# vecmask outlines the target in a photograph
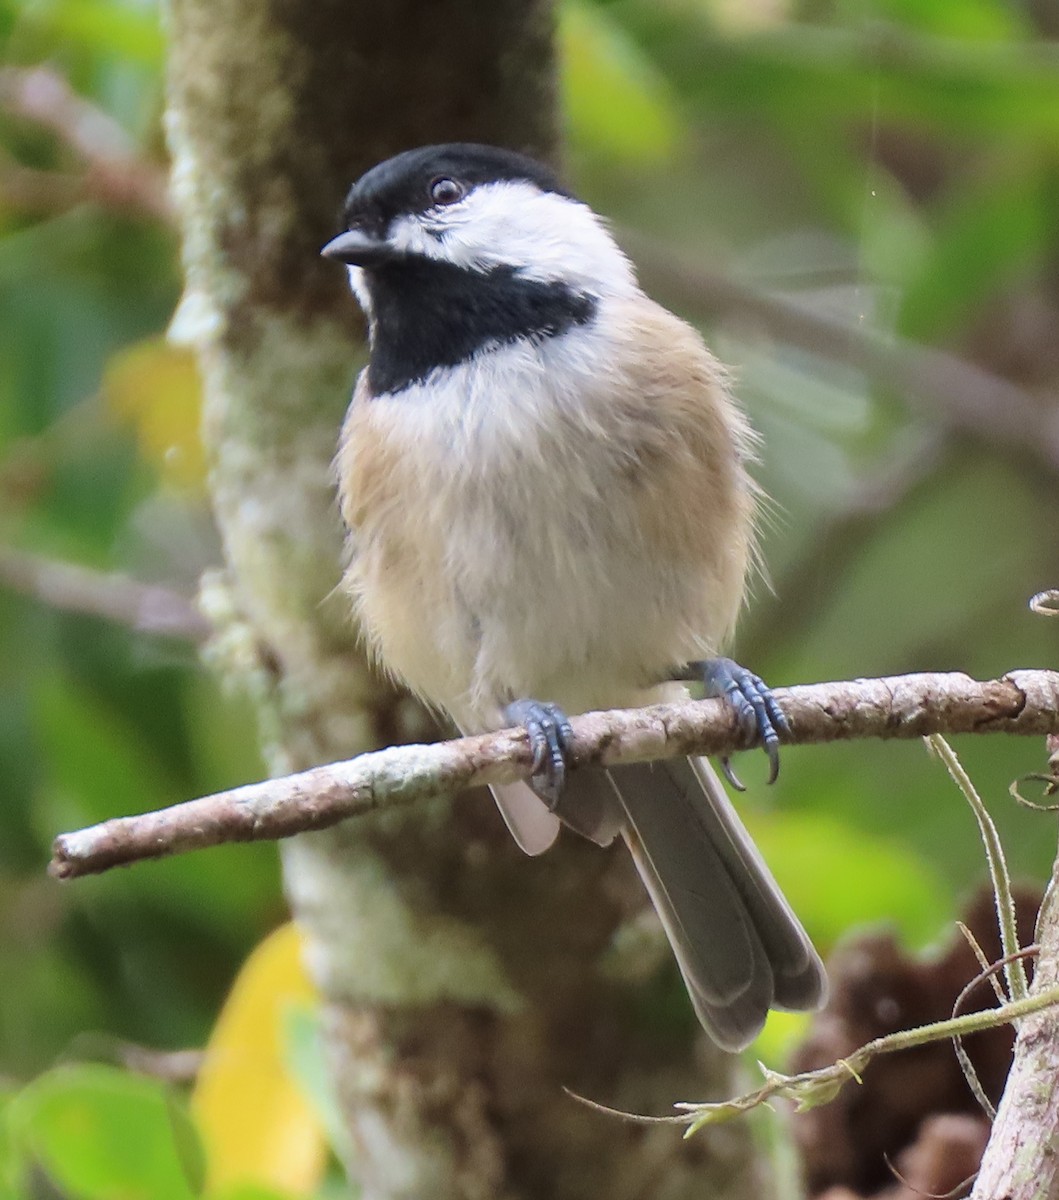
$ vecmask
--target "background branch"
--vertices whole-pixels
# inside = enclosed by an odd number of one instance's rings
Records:
[[[1059,470],[1059,432],[1051,405],[1038,400],[1027,390],[963,358],[863,325],[858,325],[821,313],[786,296],[770,293],[722,272],[709,270],[649,236],[622,229],[620,239],[640,268],[645,284],[681,309],[717,319],[722,317],[758,327],[776,339],[813,352],[829,360],[861,370],[954,431],[1042,462],[1051,473]]]
[[[395,747],[221,793],[137,817],[118,818],[56,839],[51,871],[63,879],[102,871],[116,865],[228,842],[273,839],[330,827],[345,819],[391,805],[446,796],[467,788],[512,781],[530,774],[531,759],[524,732],[511,730],[434,744]],[[776,693],[790,722],[792,745],[868,737],[907,738],[936,733],[1000,732],[1043,735],[1059,731],[1059,672],[1019,670],[994,681],[977,682],[960,673],[924,674],[793,687]],[[727,704],[714,700],[590,714],[574,718],[573,762],[579,766],[621,764],[696,753],[715,754],[750,748]]]
[[[145,633],[200,643],[208,636],[211,626],[192,600],[164,586],[144,583],[123,574],[99,571],[85,566],[21,552],[9,547],[0,547],[0,585],[30,596],[53,608],[100,617]]]
[[[168,223],[173,220],[165,171],[142,158],[134,142],[121,125],[98,107],[77,94],[61,74],[45,66],[31,68],[7,67],[0,69],[0,103],[11,115],[33,122],[50,131],[81,160],[87,170],[83,178],[75,181],[66,175],[8,167],[0,172],[5,194],[10,190],[16,202],[48,208],[87,197],[113,208],[136,211]]]

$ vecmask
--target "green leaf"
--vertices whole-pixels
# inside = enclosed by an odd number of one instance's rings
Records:
[[[64,673],[48,670],[33,681],[34,712],[39,739],[45,750],[48,774],[34,814],[45,845],[58,831],[159,807],[188,798],[128,715]],[[220,933],[268,920],[260,910],[275,897],[275,855],[263,844],[260,855],[248,847],[219,847],[201,854],[171,858],[137,874],[135,881],[117,874],[95,880],[77,893],[79,902],[106,915],[106,923],[113,933],[128,937],[137,920],[136,911],[127,909],[130,894],[165,907],[175,921],[196,920]]]
[[[568,3],[561,9],[560,38],[563,66],[563,90],[571,141],[589,151],[627,163],[656,163],[673,153],[683,133],[679,112],[665,81],[631,39],[604,11],[577,3]]]
[[[54,39],[57,44],[75,47],[108,57],[133,61],[148,67],[160,67],[163,59],[165,44],[157,5],[117,0],[39,0],[34,4],[25,8],[27,23],[32,25],[37,36],[44,35]]]
[[[201,1151],[196,1149],[194,1129],[183,1107],[163,1084],[114,1069],[97,1066],[65,1066],[46,1073],[21,1091],[9,1105],[10,1122],[19,1145],[64,1193],[77,1200],[193,1200],[201,1186]]]
[[[844,28],[794,24],[749,37],[720,37],[700,5],[684,0],[663,4],[625,3],[608,8],[664,73],[679,96],[711,113],[757,119],[764,115],[785,126],[793,115],[803,141],[847,138],[852,121],[870,129],[881,122],[903,123],[919,132],[948,131],[980,143],[981,137],[1002,133],[1013,143],[1038,143],[1059,133],[1059,55],[1055,47],[1025,42],[984,42],[920,35],[900,26],[871,21]]]
[[[56,671],[39,676],[34,689],[36,726],[48,755],[54,809],[40,813],[45,820],[72,827],[155,807],[181,798],[173,780],[167,777],[122,714],[67,676]]]
[[[909,944],[922,945],[933,939],[953,908],[953,897],[929,863],[899,841],[878,836],[823,813],[771,813],[766,816],[743,812],[754,839],[794,908],[818,945],[831,946],[850,926],[884,922],[893,925]]]
[[[949,334],[982,311],[983,302],[1047,257],[1046,242],[1050,221],[1042,196],[1037,166],[1029,156],[1009,156],[1007,162],[996,162],[983,172],[984,180],[976,184],[962,178],[957,182],[955,200],[938,220],[934,244],[909,282],[902,302],[900,325],[905,333],[925,341]]]
[[[5,1088],[0,1090],[0,1197],[13,1197],[17,1195],[22,1179],[22,1157],[17,1153],[11,1133],[9,1116],[14,1093]]]
[[[935,36],[980,41],[1002,41],[1029,36],[1031,31],[1024,12],[1014,5],[998,0],[960,0],[959,4],[948,0],[872,0],[873,17],[887,20],[906,28]],[[851,25],[863,25],[868,11],[863,0],[844,0],[839,10]]]
[[[206,1164],[204,1148],[194,1123],[183,1102],[171,1089],[163,1088],[162,1093],[167,1106],[174,1149],[181,1166],[183,1174],[195,1196],[203,1192],[206,1176]]]
[[[255,1183],[244,1183],[225,1188],[215,1193],[211,1193],[210,1200],[295,1200],[291,1193],[283,1192]]]

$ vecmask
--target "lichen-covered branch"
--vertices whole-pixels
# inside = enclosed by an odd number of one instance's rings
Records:
[[[117,819],[56,839],[51,872],[66,879],[140,859],[159,857],[225,842],[273,839],[325,828],[387,806],[439,798],[470,787],[509,782],[530,774],[530,754],[524,732],[512,730],[429,745],[405,745],[228,791],[141,816]],[[996,732],[1045,735],[1059,731],[1059,672],[1018,670],[998,680],[979,682],[959,673],[925,674],[794,687],[776,692],[791,725],[790,743],[802,744],[870,737],[913,737],[936,733]],[[574,719],[573,762],[579,766],[611,766],[693,753],[720,754],[748,748],[729,707],[716,699],[583,715]]]
[[[1019,1027],[1013,1063],[970,1200],[1057,1200],[1059,1196],[1059,1010],[1053,1007],[1024,1018]],[[1038,997],[1059,986],[1059,904],[1056,891],[1057,862],[1050,888],[1041,907],[1036,936],[1040,948],[1030,997]]]

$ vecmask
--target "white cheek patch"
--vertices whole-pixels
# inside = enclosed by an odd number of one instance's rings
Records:
[[[481,272],[497,266],[512,266],[526,277],[545,281],[560,280],[573,287],[625,295],[637,289],[633,268],[614,241],[601,219],[587,206],[568,197],[541,191],[533,184],[524,181],[502,181],[476,186],[462,201],[450,206],[438,206],[422,214],[400,216],[391,227],[388,239],[401,250]]]
[[[357,266],[351,265],[347,267],[350,289],[367,316],[371,316],[372,306],[370,292],[365,279],[363,269]]]

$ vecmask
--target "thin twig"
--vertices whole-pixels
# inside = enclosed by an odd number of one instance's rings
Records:
[[[1049,617],[1059,617],[1059,589],[1047,589],[1034,595],[1028,603],[1029,608],[1037,615]]]
[[[140,816],[119,818],[55,839],[51,872],[62,879],[92,873],[137,860],[160,857],[227,842],[274,839],[321,828],[391,805],[449,795],[468,787],[510,782],[530,775],[532,764],[525,732],[510,730],[435,744],[394,747],[301,773],[243,787]],[[1059,729],[1059,672],[1018,670],[997,680],[979,683],[962,674],[925,674],[800,686],[775,692],[791,726],[790,744],[805,744],[864,738],[910,738],[936,732],[1042,734]],[[751,748],[728,705],[715,699],[583,715],[573,719],[572,766],[617,765],[691,754],[720,754]]]
[[[971,808],[979,828],[990,874],[1002,951],[1006,965],[1005,972],[1009,996],[1014,1000],[1022,999],[1028,992],[1029,986],[1024,965],[1019,955],[1020,950],[1015,902],[1012,893],[1010,876],[1000,837],[992,818],[955,752],[940,733],[934,733],[927,738],[928,748],[944,765]]]
[[[957,920],[956,927],[966,941],[980,966],[982,973],[974,982],[982,978],[987,978],[990,983],[999,1004],[1005,1003],[1009,998],[1005,992],[1003,986],[992,970],[992,966],[971,929],[963,921]]]
[[[996,988],[998,972],[1002,971],[1015,959],[1020,961],[1037,955],[1040,949],[1035,943],[991,964],[983,963],[983,970],[963,987],[955,1000],[951,1015],[957,1016],[963,1003],[977,986],[988,979]],[[953,1045],[966,1081],[975,1098],[989,1120],[995,1119],[996,1112],[982,1085],[959,1036],[954,1036]],[[958,923],[970,942],[980,962],[984,957],[980,948],[965,925]],[[1002,1006],[1007,1000],[1001,991],[999,998]]]
[[[927,1192],[915,1186],[902,1174],[891,1160],[888,1154],[884,1152],[883,1157],[885,1164],[896,1180],[910,1192],[927,1200],[956,1200],[963,1195],[964,1189],[970,1186],[976,1179],[978,1172],[976,1171],[967,1176],[947,1191],[942,1193]]]
[[[51,214],[65,211],[89,197],[89,188],[83,175],[38,169],[22,166],[0,151],[0,195],[5,206],[35,214]]]
[[[788,1076],[759,1064],[766,1081],[761,1087],[732,1099],[714,1102],[681,1102],[674,1105],[682,1113],[671,1116],[644,1116],[606,1107],[570,1091],[570,1095],[594,1109],[638,1123],[687,1125],[685,1136],[689,1137],[705,1126],[723,1123],[779,1098],[793,1102],[797,1111],[803,1111],[831,1102],[850,1080],[860,1083],[867,1067],[876,1057],[1009,1024],[1059,1004],[1058,985],[1006,1005],[895,1032],[872,1040],[845,1057],[828,1066]]]
[[[123,574],[104,572],[73,563],[54,560],[0,546],[0,586],[28,595],[54,608],[103,618],[144,633],[201,643],[209,634],[211,627],[192,600],[166,587],[140,582]]]
[[[799,1112],[830,1101],[852,1079],[859,1083],[866,1068],[875,1057],[1010,1024],[1059,1004],[1059,984],[1003,1006],[895,1032],[870,1041],[851,1054],[828,1067],[788,1076],[765,1069],[766,1083],[755,1091],[732,1100],[702,1104],[691,1103],[674,1105],[687,1111],[689,1126],[686,1136],[691,1135],[706,1125],[725,1121],[777,1097],[792,1100]]]
[[[972,931],[962,921],[956,921],[957,926],[970,947],[981,968],[980,973],[962,990],[954,1004],[951,1015],[956,1016],[964,999],[981,980],[988,979],[1000,1005],[1004,1004],[1008,998],[997,976],[995,965],[990,964]],[[961,1071],[972,1094],[991,1122],[995,1117],[995,1108],[987,1095],[976,1070],[960,1038],[953,1038],[953,1048]]]
[[[1044,784],[1044,794],[1049,797],[1059,791],[1059,771],[1054,770],[1056,754],[1053,748],[1049,757],[1054,769],[1051,773],[1029,773],[1009,783],[1009,795],[1021,806],[1039,813],[1059,812],[1059,804],[1045,804],[1030,800],[1022,795],[1019,784],[1029,782],[1038,782]],[[1050,734],[1046,741],[1050,743],[1056,739]]]

